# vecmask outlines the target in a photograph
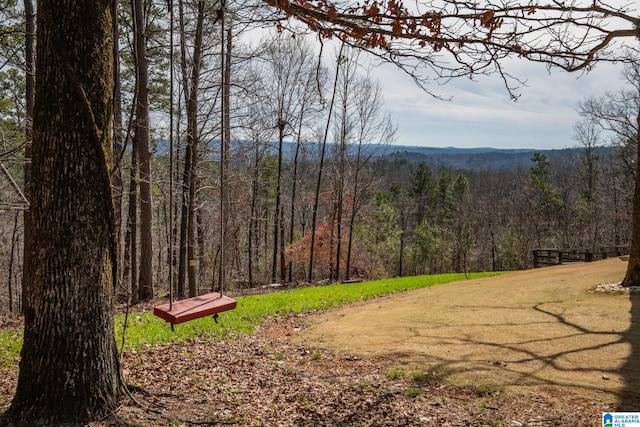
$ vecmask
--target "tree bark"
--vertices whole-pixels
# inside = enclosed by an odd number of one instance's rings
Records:
[[[129,196],[127,218],[127,227],[125,235],[125,248],[123,272],[123,278],[129,278],[130,286],[130,302],[136,305],[139,301],[138,262],[138,224],[137,217],[138,195],[138,182],[137,178],[138,172],[137,139],[135,136],[132,140],[132,148],[131,161],[129,171]]]
[[[187,138],[191,138],[192,155],[191,170],[189,176],[188,232],[187,254],[188,260],[188,273],[189,295],[191,298],[197,296],[198,290],[198,283],[197,279],[198,271],[198,261],[196,257],[196,231],[195,210],[196,194],[197,172],[197,158],[199,138],[198,129],[198,100],[203,37],[204,9],[204,1],[198,1],[198,11],[194,46],[193,63],[191,73],[189,96],[187,100],[187,122],[188,120]]]
[[[119,46],[118,38],[119,34],[118,19],[113,19],[113,29],[114,51],[113,55],[114,63],[114,77],[113,102],[114,106],[113,145],[113,155],[115,163],[112,168],[111,175],[114,200],[114,207],[116,227],[119,245],[122,238],[122,220],[123,192],[122,161],[124,146],[124,135],[122,123],[122,93],[120,73]],[[121,256],[118,261],[119,269],[117,278],[120,290],[123,283],[122,269],[123,260]],[[117,17],[117,2],[114,2],[113,11],[113,15]]]
[[[220,294],[224,288],[227,277],[227,244],[228,216],[230,208],[229,191],[230,153],[231,125],[230,114],[231,88],[231,67],[232,35],[231,28],[226,28],[225,24],[226,20],[226,3],[222,0],[220,16],[221,34],[222,93],[221,123],[220,188],[220,261],[218,280]]]
[[[296,147],[293,162],[291,200],[290,208],[289,239],[289,245],[293,244],[294,240],[295,218],[296,196],[298,173],[298,162],[301,145],[301,130],[303,121],[301,117],[298,129]],[[293,266],[291,260],[288,261],[288,281],[292,283],[293,277]],[[304,103],[303,108],[300,116],[304,116]]]
[[[148,62],[146,54],[146,41],[144,11],[144,0],[135,0],[134,5],[136,76],[137,103],[136,108],[136,134],[138,146],[140,205],[140,260],[139,295],[142,300],[151,300],[153,296],[153,273],[152,262],[153,258],[152,237],[151,173],[150,169],[151,155],[149,150],[150,140],[149,124],[148,77]]]
[[[185,153],[185,165],[183,173],[182,204],[181,212],[180,231],[178,282],[178,295],[181,299],[186,296],[186,284],[188,280],[189,296],[194,297],[197,293],[197,261],[195,255],[195,222],[194,218],[196,183],[198,132],[198,99],[203,32],[204,12],[204,2],[198,1],[198,12],[192,64],[190,77],[188,73],[186,49],[187,45],[185,22],[184,4],[180,0],[179,7],[181,43],[181,60],[182,82],[186,108],[187,120],[187,141]]]
[[[26,272],[24,345],[21,353],[20,370],[16,394],[6,416],[7,423],[22,425],[68,425],[83,424],[109,414],[116,408],[121,392],[121,376],[114,335],[113,308],[117,249],[110,179],[113,73],[112,0],[40,2],[38,10],[36,85],[33,135],[32,185],[32,236],[26,244],[31,266]]]
[[[28,201],[32,198],[30,196],[31,178],[31,166],[29,162],[32,156],[33,117],[34,109],[35,79],[34,73],[35,63],[34,47],[35,43],[35,14],[33,0],[24,0],[25,18],[25,110],[26,117],[25,124],[25,142],[26,142],[25,155],[26,161],[23,169],[24,177],[24,194]],[[23,272],[30,268],[28,254],[26,248],[31,235],[31,213],[30,209],[25,209],[23,213],[24,235],[23,262]],[[28,285],[24,279],[25,275],[23,274],[22,288],[25,289]]]
[[[254,280],[253,272],[254,266],[254,239],[259,245],[258,227],[257,212],[258,184],[260,173],[260,157],[259,148],[260,146],[258,138],[254,141],[255,159],[252,174],[250,211],[249,222],[249,226],[247,240],[247,252],[248,286],[253,288]],[[257,248],[255,252],[257,254]]]
[[[361,162],[362,143],[361,139],[358,143],[358,147],[355,165],[355,175],[353,181],[353,190],[351,208],[349,223],[349,228],[347,246],[346,264],[345,271],[345,279],[346,281],[350,280],[351,270],[351,264],[353,244],[353,236],[355,221],[357,212],[359,192],[358,191]]]
[[[623,282],[623,286],[640,286],[640,169],[636,168],[635,177],[635,187],[633,199],[633,220],[631,244],[628,267]],[[637,158],[636,165],[639,165],[640,157],[640,109],[636,118],[637,128],[636,136]]]
[[[338,166],[338,172],[336,194],[336,233],[335,272],[333,279],[336,281],[340,281],[340,267],[342,247],[342,224],[345,178],[346,147],[349,130],[348,129],[348,103],[350,94],[351,72],[348,66],[344,72],[342,86],[342,102],[340,130],[340,142]]]
[[[19,239],[18,235],[19,223],[19,213],[16,213],[14,217],[14,223],[12,235],[11,240],[11,247],[9,260],[8,273],[9,312],[12,313],[14,312],[13,299],[14,290],[13,286],[14,270],[14,264],[16,248],[19,246]]]
[[[340,68],[344,46],[342,42],[338,55],[332,94],[328,114],[323,140],[321,147],[321,153],[317,183],[315,195],[312,215],[310,251],[308,279],[309,283],[313,283],[314,271],[314,255],[316,231],[317,215],[319,204],[319,197],[322,180],[322,175],[327,139],[334,105],[338,82]]]
[[[272,258],[272,267],[271,282],[275,284],[278,279],[278,257],[282,259],[284,255],[280,250],[280,232],[283,226],[281,220],[282,216],[281,195],[281,186],[282,166],[283,150],[284,130],[287,122],[281,117],[279,117],[277,122],[278,134],[278,153],[277,170],[276,193],[274,216],[273,243]],[[285,274],[281,269],[281,275]]]

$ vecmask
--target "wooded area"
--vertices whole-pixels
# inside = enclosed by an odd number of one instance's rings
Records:
[[[23,198],[5,174],[0,231],[2,309],[26,312],[25,345],[16,412],[28,413],[28,383],[46,364],[38,363],[39,337],[49,344],[55,341],[46,328],[51,316],[91,317],[91,326],[101,331],[97,358],[110,367],[101,375],[86,378],[88,388],[97,386],[104,401],[73,401],[82,420],[109,411],[117,399],[117,364],[112,353],[110,307],[113,299],[148,300],[171,289],[180,297],[224,287],[238,289],[276,281],[346,280],[356,278],[456,271],[530,268],[532,247],[587,247],[632,243],[627,285],[640,277],[640,239],[630,239],[640,229],[640,185],[636,177],[640,75],[637,58],[637,18],[629,7],[611,8],[597,4],[536,6],[508,3],[496,9],[452,1],[453,10],[429,1],[419,13],[393,1],[369,5],[311,4],[303,0],[252,4],[179,0],[175,3],[144,1],[101,3],[93,10],[70,0],[50,9],[40,5],[36,32],[33,1],[2,0],[0,33],[1,121],[0,159],[25,194]],[[416,70],[415,59],[442,79],[496,72],[505,81],[505,90],[516,98],[515,79],[500,67],[500,60],[512,55],[577,71],[599,61],[625,61],[626,90],[586,101],[580,108],[586,120],[576,127],[577,154],[553,165],[542,153],[533,154],[531,168],[517,171],[454,171],[432,165],[376,158],[377,148],[394,141],[394,120],[385,113],[379,83],[371,80],[358,57],[363,49],[397,65],[426,90],[430,77]],[[73,297],[85,293],[93,305],[81,314]],[[320,36],[321,54],[303,36],[307,31]],[[81,378],[75,378],[65,391],[77,397]],[[56,303],[43,307],[43,290],[51,290]],[[607,20],[633,27],[612,31]],[[595,148],[612,142],[616,148],[601,153]],[[450,65],[432,53],[450,53]],[[53,361],[48,361],[57,375],[66,371]],[[34,59],[34,33],[38,38],[38,56]],[[88,27],[75,31],[75,19]],[[290,23],[294,16],[307,27]],[[56,400],[45,391],[43,401]],[[527,37],[539,30],[545,37]]]
[[[539,153],[531,158],[531,167],[520,170],[455,170],[380,156],[383,147],[393,142],[395,129],[380,93],[380,82],[373,81],[362,66],[361,53],[345,45],[322,58],[304,38],[266,31],[259,43],[250,44],[242,40],[248,24],[242,16],[228,19],[222,31],[216,4],[179,3],[177,26],[170,25],[165,5],[151,3],[136,15],[123,5],[118,10],[119,75],[113,141],[115,163],[111,172],[120,244],[118,291],[121,298],[148,299],[167,292],[170,279],[180,297],[216,290],[223,276],[226,288],[241,289],[280,281],[343,280],[453,271],[520,269],[533,267],[533,247],[589,247],[629,244],[633,170],[633,110],[639,84],[628,66],[627,82],[621,81],[620,100],[629,92],[636,95],[623,106],[613,93],[583,103],[585,121],[576,125],[575,149],[567,151],[565,160],[552,163]],[[3,9],[15,31],[4,33],[3,104],[3,164],[23,189],[25,162],[25,58],[17,48],[25,43],[23,10],[16,5]],[[3,179],[1,310],[19,312],[21,300],[23,221],[19,208],[23,200],[9,180]],[[615,109],[627,108],[628,126],[621,131],[602,133]],[[147,103],[151,115],[140,110]],[[146,65],[135,58],[148,58]]]

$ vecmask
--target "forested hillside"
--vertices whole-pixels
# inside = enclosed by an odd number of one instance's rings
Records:
[[[587,248],[630,243],[634,163],[629,138],[601,135],[596,131],[597,117],[587,121],[591,133],[577,132],[574,149],[539,152],[532,150],[463,150],[392,146],[396,127],[386,111],[379,83],[371,79],[359,58],[363,54],[345,45],[322,57],[301,37],[263,32],[259,43],[244,34],[259,25],[259,9],[253,22],[238,11],[221,27],[213,4],[186,2],[172,21],[161,4],[150,3],[144,11],[118,7],[117,85],[115,89],[113,149],[111,175],[119,248],[118,289],[121,297],[131,296],[133,302],[166,293],[171,282],[177,296],[193,295],[220,286],[237,290],[275,282],[344,280],[430,273],[523,269],[532,267],[532,249],[538,247]],[[30,122],[26,119],[33,82],[29,83],[29,58],[19,46],[26,44],[22,7],[9,2],[1,11],[4,30],[0,38],[0,159],[4,168],[0,177],[0,312],[20,310],[26,208],[29,147],[26,143]]]
[[[531,154],[527,167],[495,169],[454,169],[435,164],[399,159],[392,155],[357,159],[358,151],[341,157],[340,146],[332,143],[326,147],[324,171],[318,201],[314,279],[338,280],[432,273],[523,269],[532,267],[532,249],[538,247],[590,248],[600,246],[627,244],[630,233],[632,171],[617,150],[609,149],[598,155],[590,155],[587,147],[566,150],[551,163],[543,152]],[[278,182],[278,156],[273,153],[260,154],[260,150],[268,151],[272,141],[261,144],[235,144],[230,163],[230,208],[227,249],[229,278],[226,287],[237,289],[270,283],[273,279],[274,253],[278,256],[284,247],[284,267],[276,262],[275,281],[307,281],[311,228],[320,157],[317,144],[287,145],[299,150],[297,160],[289,153],[283,157],[280,182],[280,214],[276,221],[275,213]],[[200,291],[217,286],[217,268],[219,260],[219,162],[214,158],[199,163],[194,256]],[[174,190],[174,222],[170,222],[169,157],[158,153],[152,163],[154,275],[155,292],[164,293],[167,289],[170,259],[177,259],[179,216],[179,191]],[[2,310],[19,308],[23,231],[21,210],[5,209],[2,213]],[[125,240],[120,243],[125,252],[131,241],[130,227],[123,227]],[[123,288],[128,287],[130,263],[126,261],[122,279]],[[13,189],[5,184],[3,196],[11,197]],[[122,162],[130,162],[130,153],[126,153]],[[13,177],[21,173],[14,164]],[[125,169],[125,182],[131,181]]]

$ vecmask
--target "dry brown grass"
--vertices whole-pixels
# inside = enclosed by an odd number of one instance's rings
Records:
[[[592,292],[596,285],[620,281],[624,276],[626,261],[617,258],[586,264],[565,265],[511,273],[502,276],[458,282],[390,296],[330,311],[314,317],[300,339],[307,345],[319,345],[338,351],[389,360],[412,371],[419,370],[457,385],[469,385],[481,389],[504,388],[513,392],[540,393],[542,389],[565,390],[598,400],[616,400],[618,407],[633,410],[640,408],[639,392],[635,390],[640,378],[640,294]]]

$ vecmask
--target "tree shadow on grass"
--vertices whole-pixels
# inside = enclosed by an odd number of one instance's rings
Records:
[[[630,299],[631,303],[629,328],[622,335],[622,340],[630,346],[630,351],[629,356],[621,368],[620,373],[623,379],[624,386],[620,393],[620,398],[617,410],[622,411],[636,411],[640,410],[640,294],[634,293],[630,293]]]
[[[395,348],[390,357],[398,361],[416,360],[422,357],[429,365],[428,369],[437,372],[444,378],[466,378],[463,382],[475,377],[474,381],[497,381],[506,386],[550,385],[566,387],[615,397],[614,407],[625,411],[640,410],[640,294],[631,294],[631,315],[628,329],[608,330],[592,320],[587,325],[566,311],[565,305],[548,301],[531,306],[509,307],[489,307],[497,309],[534,311],[539,315],[522,323],[517,321],[503,324],[486,323],[484,329],[512,327],[532,333],[504,339],[487,334],[481,337],[459,328],[458,335],[445,337],[428,331],[435,326],[410,328],[413,334],[409,340],[423,342],[427,346],[444,339],[447,345],[463,349],[461,353],[452,350],[451,354],[428,351],[422,354],[408,350],[404,351],[400,342],[389,341],[389,348]],[[472,348],[483,348],[489,351],[472,352]],[[450,325],[442,324],[435,328],[443,327],[448,329]],[[628,357],[623,357],[622,351],[628,352]],[[594,313],[594,317],[607,314]]]

